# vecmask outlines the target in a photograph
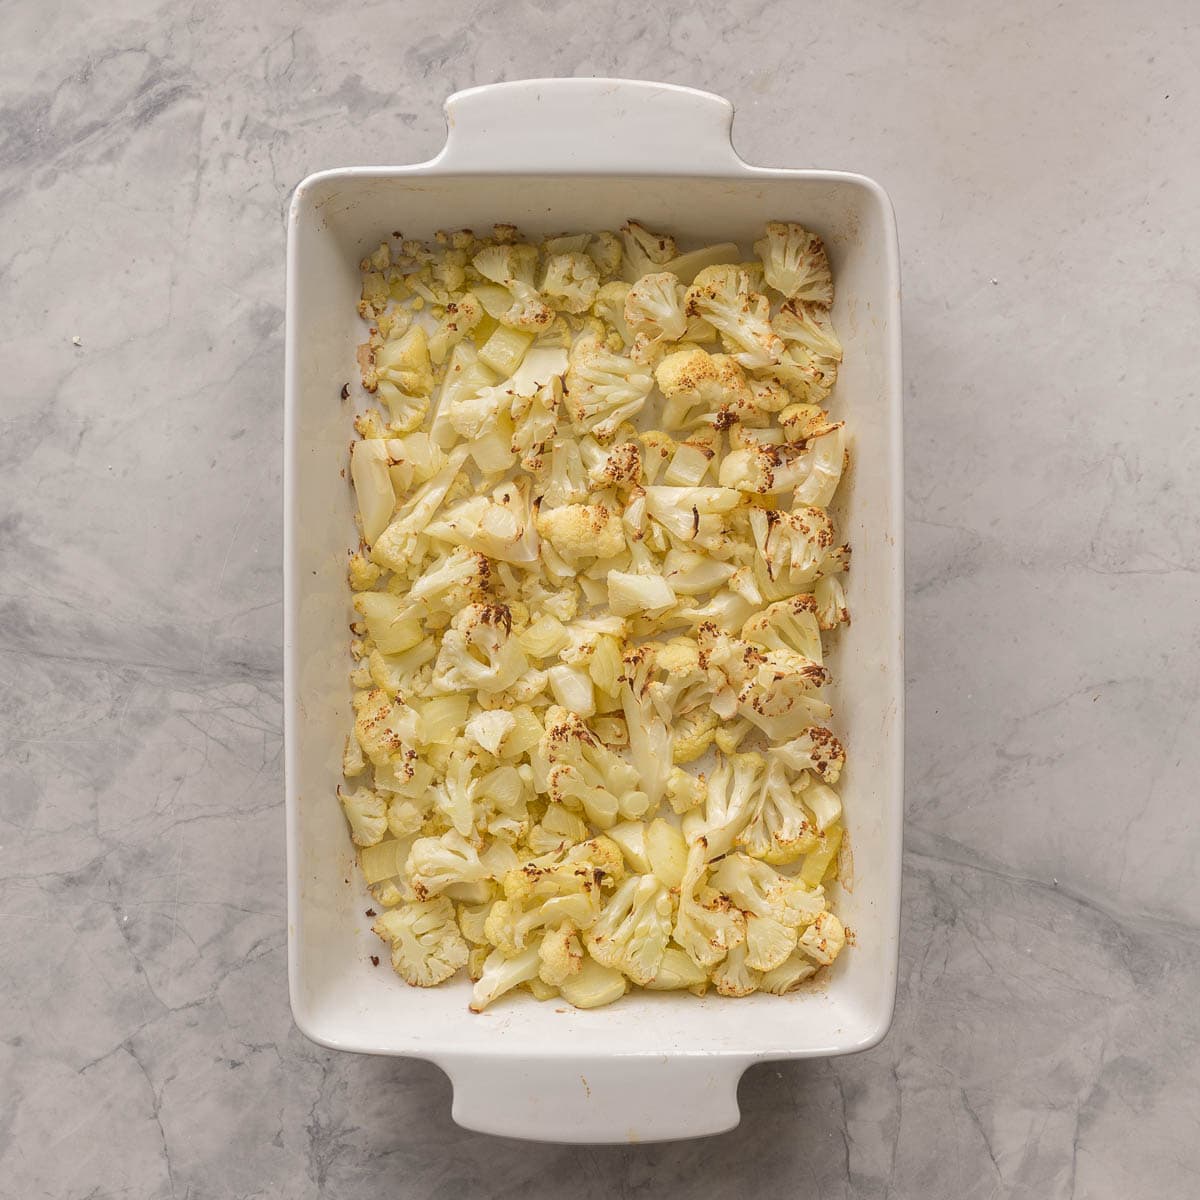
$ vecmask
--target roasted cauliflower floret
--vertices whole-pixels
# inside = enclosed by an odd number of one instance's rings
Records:
[[[728,898],[707,884],[707,849],[702,837],[690,848],[687,868],[680,889],[677,915],[673,933],[674,939],[693,961],[702,967],[712,967],[721,961],[730,950],[742,944],[746,935],[746,916]]]
[[[350,792],[337,791],[351,831],[353,843],[361,847],[375,845],[382,840],[388,828],[386,799],[375,792],[363,786]]]
[[[600,287],[599,273],[595,264],[586,254],[577,252],[554,254],[547,260],[541,287],[541,294],[553,307],[574,314],[586,312],[595,300]]]
[[[655,379],[666,400],[662,419],[666,429],[688,429],[705,420],[715,420],[721,411],[751,404],[753,397],[742,370],[735,358],[722,354],[710,354],[699,347],[670,353],[655,367]]]
[[[844,571],[848,563],[849,547],[836,545],[832,523],[824,509],[805,506],[791,512],[774,509],[752,508],[748,515],[756,552],[756,577],[765,597],[773,600],[808,591],[823,576]]]
[[[539,295],[534,279],[538,256],[536,247],[517,244],[503,244],[484,248],[473,257],[472,264],[480,276],[508,290],[512,303],[501,312],[499,319],[504,324],[514,328],[536,332],[545,329],[553,323],[554,312]]]
[[[639,786],[639,775],[635,768],[600,742],[579,717],[558,706],[553,706],[547,711],[546,732],[532,762],[538,790],[570,809],[581,810],[592,824],[602,829],[610,828],[620,816],[635,820],[645,814],[649,806],[648,796]]]
[[[717,329],[729,350],[744,368],[762,368],[779,362],[785,349],[783,341],[771,326],[769,300],[751,289],[749,277],[744,269],[734,266],[712,266],[700,271],[687,293],[686,310],[688,315],[703,318]]]
[[[604,503],[568,505],[540,512],[537,519],[537,530],[567,562],[573,563],[590,558],[610,558],[621,553],[626,545],[619,512]]]
[[[587,947],[593,958],[604,965],[621,971],[635,983],[645,985],[657,975],[673,926],[673,906],[669,890],[652,874],[627,878],[609,900],[599,918],[587,933]]]
[[[762,262],[764,277],[767,283],[788,298],[828,306],[833,300],[832,277],[824,245],[818,236],[796,223],[767,222],[765,237],[753,245]]]
[[[467,963],[468,947],[458,928],[452,903],[444,897],[430,901],[410,903],[388,910],[379,916],[372,927],[373,932],[390,944],[393,969],[411,986],[435,987],[452,976]]]
[[[434,668],[432,687],[439,692],[474,690],[496,693],[512,686],[529,667],[518,638],[513,636],[511,610],[507,605],[475,603],[464,607],[455,617],[444,635]]]
[[[602,441],[611,439],[619,425],[642,410],[655,380],[648,368],[607,348],[602,338],[593,331],[580,336],[571,348],[569,363],[565,377],[565,405],[576,430],[581,433],[591,432]]]

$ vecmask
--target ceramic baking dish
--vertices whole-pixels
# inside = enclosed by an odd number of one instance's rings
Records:
[[[869,1048],[888,1030],[894,1001],[898,940],[902,815],[902,542],[900,329],[897,237],[890,202],[878,184],[855,174],[747,166],[730,145],[732,106],[720,97],[680,87],[618,80],[574,79],[509,83],[459,92],[446,102],[448,141],[436,159],[413,166],[336,169],[309,176],[293,195],[289,219],[285,436],[285,682],[290,992],[295,1021],[307,1037],[335,1049],[432,1059],[452,1077],[454,1119],[469,1128],[516,1137],[576,1142],[668,1139],[718,1132],[738,1123],[737,1080],[749,1064],[766,1059],[830,1056]],[[334,794],[349,711],[345,561],[353,536],[352,495],[344,480],[352,406],[338,397],[354,376],[354,347],[364,336],[355,308],[360,286],[358,260],[394,230],[425,239],[436,230],[514,221],[527,234],[617,228],[630,217],[674,233],[684,247],[732,239],[748,247],[768,219],[796,219],[823,235],[834,267],[837,295],[834,318],[846,352],[833,407],[851,423],[854,466],[841,491],[839,523],[855,552],[848,587],[854,621],[833,658],[835,719],[850,751],[844,795],[855,882],[836,902],[855,939],[824,984],[781,998],[762,994],[739,1000],[637,991],[612,1007],[587,1012],[517,994],[476,1016],[468,1012],[466,981],[430,990],[405,987],[387,967],[386,952],[369,931],[368,902]]]

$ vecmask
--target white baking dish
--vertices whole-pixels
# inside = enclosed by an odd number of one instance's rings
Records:
[[[285,501],[285,671],[290,990],[295,1022],[309,1038],[336,1049],[429,1058],[451,1075],[454,1119],[470,1128],[517,1137],[577,1142],[667,1139],[718,1132],[738,1123],[737,1080],[748,1065],[764,1059],[827,1056],[869,1048],[885,1035],[893,1009],[898,942],[902,809],[902,542],[900,332],[897,240],[890,200],[876,183],[856,175],[747,166],[729,141],[733,107],[715,95],[651,83],[581,79],[531,81],[471,89],[447,101],[448,139],[437,159],[419,165],[328,170],[304,180],[291,201],[288,250]],[[360,257],[393,231],[428,238],[435,230],[513,221],[528,233],[615,228],[631,217],[674,233],[684,245],[733,240],[748,246],[768,219],[795,219],[823,234],[836,273],[835,323],[846,349],[834,407],[851,422],[855,466],[842,491],[840,524],[855,551],[848,588],[854,621],[836,654],[835,716],[850,752],[843,790],[854,863],[854,889],[837,897],[838,910],[856,937],[824,985],[782,998],[762,994],[740,1000],[635,992],[613,1007],[584,1012],[520,995],[478,1015],[468,1013],[466,982],[431,990],[408,988],[387,968],[386,949],[369,933],[368,902],[334,794],[348,724],[346,551],[353,539],[351,493],[344,480],[352,408],[338,394],[354,375]]]

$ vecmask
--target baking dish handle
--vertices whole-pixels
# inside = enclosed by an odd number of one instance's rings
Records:
[[[618,79],[569,78],[527,80],[476,87],[453,94],[446,100],[447,141],[435,164],[443,170],[468,173],[485,172],[727,174],[745,169],[730,140],[734,106],[721,96],[677,85]]]
[[[463,1128],[496,1135],[548,1142],[606,1144],[663,1141],[721,1133],[736,1126],[741,1118],[736,1096],[739,1078],[752,1060],[738,1057],[697,1055],[693,1056],[640,1056],[565,1059],[561,1057],[492,1059],[469,1057],[436,1060],[454,1084],[452,1117]]]

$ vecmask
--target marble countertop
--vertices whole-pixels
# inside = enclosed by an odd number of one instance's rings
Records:
[[[166,5],[160,0],[7,4],[0,68],[0,718],[0,1196],[13,1199],[439,1196],[796,1198],[1184,1197],[1200,1190],[1200,737],[1200,435],[1198,431],[1200,34],[1192,4],[848,3],[833,17],[787,3],[482,3]],[[338,1055],[309,1044],[292,1026],[286,994],[281,756],[280,460],[284,210],[294,183],[320,166],[426,158],[442,144],[442,97],[472,83],[541,74],[614,74],[690,83],[726,94],[737,104],[735,142],[748,161],[856,169],[881,179],[896,201],[904,256],[908,509],[908,798],[903,947],[896,1025],[882,1046],[854,1058],[753,1068],[741,1084],[742,1128],[700,1143],[604,1149],[528,1146],[460,1132],[449,1120],[449,1083],[432,1065]]]

